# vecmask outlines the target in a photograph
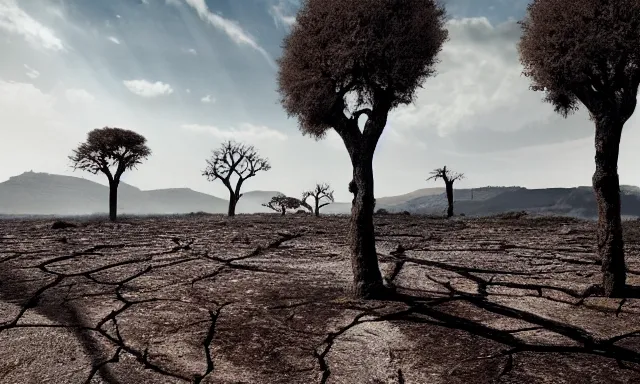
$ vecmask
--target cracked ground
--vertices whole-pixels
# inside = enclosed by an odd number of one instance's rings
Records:
[[[53,230],[51,220],[0,220],[0,382],[5,383],[513,383],[640,383],[640,298],[609,299],[596,295],[601,272],[595,252],[595,223],[568,219],[505,218],[446,220],[394,215],[376,217],[377,243],[382,272],[396,287],[397,297],[386,301],[361,301],[350,298],[351,269],[346,242],[348,217],[253,215],[230,219],[220,216],[124,219],[116,224],[93,221],[76,221],[77,227]],[[640,287],[640,222],[627,222],[625,232],[629,285]]]

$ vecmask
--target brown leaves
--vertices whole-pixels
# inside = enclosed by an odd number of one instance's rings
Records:
[[[352,93],[357,97],[352,112],[364,105],[374,106],[376,99],[384,99],[387,109],[411,102],[416,88],[428,77],[434,74],[433,66],[436,62],[436,56],[447,37],[444,9],[431,0],[307,0],[297,14],[297,24],[293,27],[290,35],[285,38],[278,79],[281,101],[288,114],[298,118],[302,132],[320,138],[344,116],[346,93]]]
[[[124,171],[134,168],[150,155],[151,151],[146,145],[146,138],[139,134],[130,130],[115,128],[106,127],[99,129],[95,129],[89,132],[87,138],[86,142],[80,144],[69,157],[73,164],[73,168],[85,170],[95,174],[102,172],[106,174],[110,180],[118,181]],[[116,169],[112,176],[110,167],[116,166]]]
[[[622,114],[624,119],[629,118],[623,113],[631,102],[635,105],[635,98],[640,80],[640,54],[638,50],[640,43],[640,0],[535,0],[529,7],[527,15],[521,23],[523,34],[518,47],[521,61],[524,66],[524,74],[532,79],[534,90],[545,90],[547,94],[545,101],[552,103],[558,112],[565,116],[577,109],[577,101],[582,102],[594,116],[614,110]]]

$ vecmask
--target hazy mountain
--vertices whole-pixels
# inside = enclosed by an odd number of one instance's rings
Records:
[[[106,213],[108,206],[108,187],[82,178],[42,173],[26,172],[0,184],[0,214],[19,215],[76,215]],[[470,216],[482,216],[511,211],[521,211],[589,218],[597,217],[597,209],[592,187],[533,189],[518,187],[484,187],[471,189],[458,189],[454,191],[455,213]],[[139,214],[163,214],[196,212],[227,213],[228,200],[185,188],[165,189],[144,191],[122,182],[119,188],[118,213]],[[446,212],[447,202],[443,188],[424,188],[403,195],[377,198],[376,209],[384,208],[391,212],[408,211],[412,213],[441,215]],[[249,191],[244,193],[237,206],[237,213],[273,212],[261,204],[268,202],[279,191]],[[622,211],[625,216],[640,217],[640,188],[633,186],[621,186]],[[345,214],[351,211],[351,202],[337,202],[322,208],[324,214]]]
[[[28,172],[15,176],[0,184],[0,214],[29,215],[44,214],[67,215],[77,215],[103,213],[108,212],[108,202],[109,190],[107,186],[77,177],[41,173]],[[149,214],[155,213],[162,214],[204,211],[215,213],[227,212],[227,201],[216,197],[191,190],[186,188],[145,191],[121,182],[118,191],[118,213]]]

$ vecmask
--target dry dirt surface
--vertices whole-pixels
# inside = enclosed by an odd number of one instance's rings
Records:
[[[52,229],[53,220],[0,220],[0,383],[358,383],[640,383],[640,298],[612,299],[598,297],[594,288],[601,275],[595,252],[595,223],[568,219],[507,218],[442,220],[413,216],[390,215],[375,218],[381,270],[397,290],[397,297],[383,301],[358,301],[349,296],[351,269],[346,240],[348,217],[310,217],[306,215],[250,215],[231,219],[220,216],[124,219],[117,224],[94,221],[75,221],[77,227]],[[640,222],[625,223],[629,284],[640,287]]]

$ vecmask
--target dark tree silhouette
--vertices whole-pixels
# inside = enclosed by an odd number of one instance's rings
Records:
[[[595,126],[595,170],[592,181],[599,212],[597,235],[598,252],[602,260],[603,288],[606,295],[612,297],[624,295],[626,279],[620,207],[620,193],[617,166],[622,129],[635,110],[640,74],[640,0],[537,0],[528,6],[527,16],[520,22],[523,33],[518,48],[525,75],[532,80],[531,90],[545,92],[545,101],[554,105],[555,111],[565,117],[578,109],[580,103],[586,107]]]
[[[296,24],[283,42],[283,55],[279,60],[278,82],[282,105],[290,117],[297,117],[302,132],[319,140],[333,127],[342,139],[349,154],[353,169],[352,191],[354,195],[351,215],[350,242],[355,295],[362,298],[382,297],[385,293],[376,253],[373,219],[374,185],[372,162],[376,146],[385,127],[389,111],[400,105],[412,103],[416,89],[429,77],[435,74],[437,55],[447,37],[445,9],[433,0],[306,0],[299,11]],[[361,130],[358,119],[365,116],[366,120]]]
[[[228,141],[222,144],[220,148],[214,151],[210,159],[206,160],[207,166],[203,173],[209,181],[221,180],[229,192],[229,199],[228,216],[235,216],[235,211],[238,201],[243,196],[240,192],[243,183],[249,178],[254,176],[261,171],[267,171],[271,168],[268,159],[260,157],[254,147],[232,141]],[[232,176],[238,176],[235,187],[232,186]]]
[[[464,174],[455,173],[445,167],[435,169],[434,171],[430,172],[431,176],[425,180],[436,180],[440,178],[445,182],[446,190],[446,195],[448,203],[447,216],[449,218],[453,216],[453,183],[457,180],[464,179]]]
[[[320,183],[316,185],[314,190],[307,191],[303,192],[301,201],[301,205],[308,209],[312,214],[313,212],[317,218],[320,214],[320,209],[330,204],[335,201],[333,194],[334,192],[331,188],[329,184],[325,183]],[[309,205],[306,201],[311,196],[314,200],[314,206]]]
[[[268,203],[261,204],[277,212],[280,212],[283,217],[286,213],[287,209],[295,209],[299,208],[302,204],[300,200],[292,197],[288,197],[283,194],[279,194],[273,197]]]
[[[146,138],[139,134],[130,130],[118,128],[105,127],[89,131],[86,142],[82,143],[74,150],[69,158],[73,162],[72,167],[90,172],[94,174],[101,172],[107,176],[109,183],[109,217],[112,222],[117,220],[117,192],[121,176],[127,170],[135,168],[151,155],[151,151],[146,145]]]

